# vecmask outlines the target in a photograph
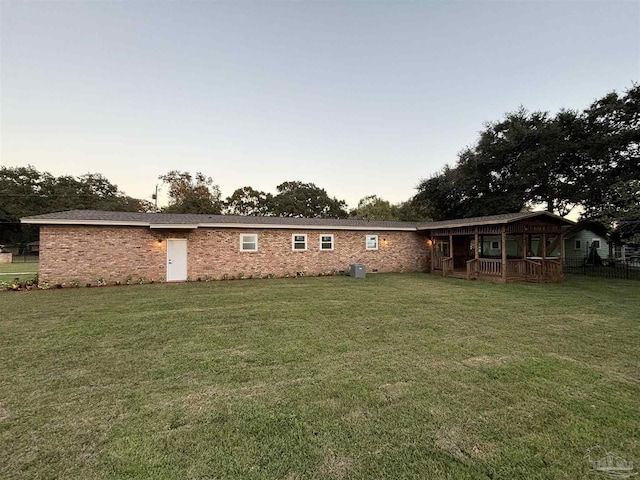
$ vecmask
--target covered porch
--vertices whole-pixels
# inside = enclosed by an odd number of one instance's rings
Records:
[[[431,253],[431,272],[440,273],[444,276],[461,278],[472,280],[476,279],[501,283],[516,282],[562,282],[563,235],[562,225],[572,225],[570,221],[547,212],[526,212],[521,213],[462,219],[432,223],[427,227],[432,244]]]

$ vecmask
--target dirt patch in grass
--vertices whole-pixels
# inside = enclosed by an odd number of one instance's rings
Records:
[[[404,382],[400,382],[384,384],[379,387],[380,392],[381,392],[385,399],[389,402],[403,398],[410,390],[413,382]]]
[[[482,459],[490,457],[495,448],[490,442],[483,442],[478,439],[472,431],[456,426],[451,427],[443,427],[437,431],[434,441],[436,446],[443,451],[461,460],[474,459]]]
[[[265,383],[251,386],[233,389],[216,386],[212,386],[200,392],[189,394],[183,398],[183,404],[190,409],[201,410],[207,405],[216,399],[248,399],[266,393],[267,387]]]
[[[9,410],[4,406],[2,402],[0,402],[0,421],[1,421],[9,417]]]
[[[465,366],[474,368],[489,367],[493,367],[502,366],[516,361],[517,357],[509,355],[482,355],[468,358],[462,361]]]
[[[219,352],[227,355],[237,357],[246,357],[250,355],[251,351],[247,345],[239,345],[225,349]]]
[[[327,452],[324,457],[320,470],[324,478],[329,478],[339,480],[346,478],[354,465],[353,459],[347,456],[337,454],[334,452]]]

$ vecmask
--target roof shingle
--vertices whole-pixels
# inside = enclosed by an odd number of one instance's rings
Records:
[[[535,217],[546,217],[566,225],[573,225],[573,222],[545,211],[512,213],[488,216],[429,222],[380,221],[356,219],[311,218],[289,217],[251,216],[155,213],[102,211],[92,210],[71,210],[21,218],[22,223],[45,224],[71,224],[80,225],[87,224],[155,226],[170,225],[181,226],[225,226],[279,228],[303,227],[316,228],[342,228],[404,230],[429,230],[489,224],[504,224]]]
[[[122,212],[87,210],[71,210],[26,217],[21,220],[25,223],[41,223],[63,221],[67,223],[83,224],[83,222],[129,222],[137,224],[160,225],[200,225],[205,226],[209,224],[222,225],[262,225],[266,226],[283,225],[287,226],[342,227],[356,227],[399,228],[403,229],[416,227],[418,223],[412,222],[388,221],[372,221],[356,219],[311,218],[288,217],[249,216],[194,214],[151,213],[133,212]]]

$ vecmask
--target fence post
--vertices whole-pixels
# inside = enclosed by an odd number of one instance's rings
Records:
[[[628,263],[625,263],[625,279],[629,280],[629,272],[630,268]]]

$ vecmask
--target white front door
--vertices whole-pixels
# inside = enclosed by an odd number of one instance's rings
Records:
[[[167,281],[185,281],[187,278],[187,239],[167,239]]]

